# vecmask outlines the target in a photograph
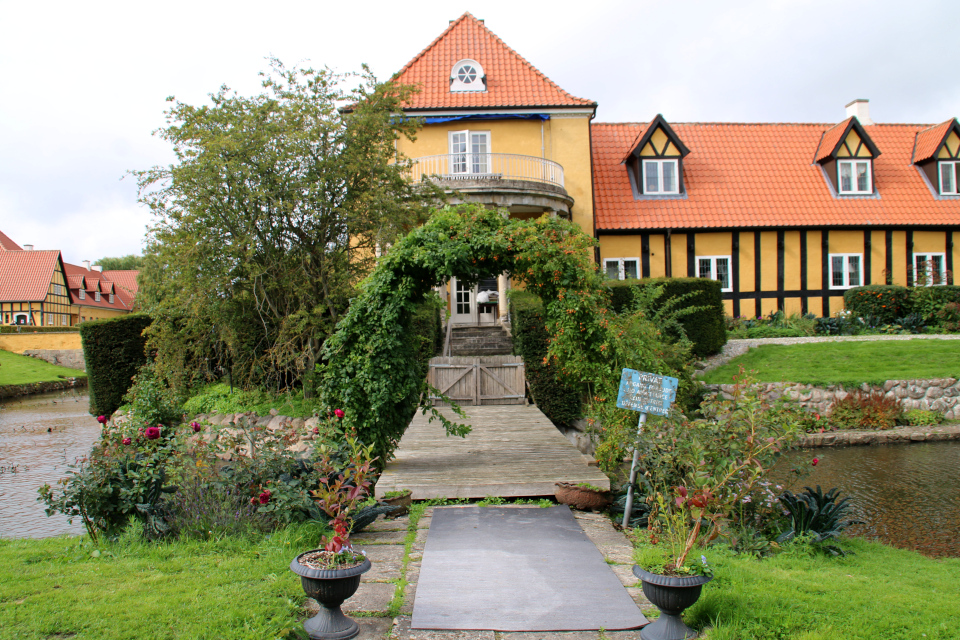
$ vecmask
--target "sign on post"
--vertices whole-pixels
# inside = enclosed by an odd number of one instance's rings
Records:
[[[622,372],[616,407],[640,412],[638,427],[638,435],[642,430],[648,413],[659,415],[668,415],[671,404],[675,401],[678,385],[678,378],[633,370],[624,368]],[[627,527],[632,513],[633,491],[636,482],[639,451],[635,448],[633,454],[631,470],[622,526]]]

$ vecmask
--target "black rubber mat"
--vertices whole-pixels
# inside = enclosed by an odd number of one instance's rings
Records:
[[[548,508],[456,507],[435,507],[428,533],[417,586],[411,628],[420,629],[441,629],[519,631],[622,630],[641,627],[648,622],[594,544],[590,541],[566,505]]]

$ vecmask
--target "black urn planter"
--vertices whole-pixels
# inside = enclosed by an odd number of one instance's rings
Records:
[[[300,558],[311,551],[298,555],[290,564],[290,569],[301,577],[302,586],[307,596],[316,600],[321,607],[318,614],[304,622],[304,629],[312,640],[343,640],[355,637],[359,632],[359,625],[341,612],[340,605],[358,590],[362,574],[371,569],[371,562],[366,557],[361,565],[344,569],[314,569],[299,563]]]
[[[641,580],[644,596],[660,610],[661,614],[657,620],[642,629],[640,635],[642,640],[683,640],[697,637],[697,633],[682,621],[681,615],[684,610],[692,605],[699,599],[703,585],[712,580],[712,576],[689,576],[679,577],[667,576],[651,573],[635,565],[632,573]]]

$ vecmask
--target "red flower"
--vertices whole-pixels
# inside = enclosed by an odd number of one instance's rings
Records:
[[[816,467],[819,462],[819,459],[815,457],[812,461],[811,464]]]
[[[255,496],[253,497],[251,497],[250,502],[252,505],[256,505],[259,504],[258,498]]]
[[[341,418],[342,419],[345,415],[344,411],[340,409],[335,409],[334,414],[337,418]]]
[[[190,426],[192,427],[194,432],[198,432],[201,430],[201,426],[196,422],[191,422]]]
[[[319,430],[318,427],[316,427],[313,429],[313,433],[315,434],[319,434]]]
[[[148,427],[144,433],[145,437],[149,440],[154,440],[160,437],[160,427]]]
[[[108,421],[107,417],[103,415],[100,415],[96,418],[99,424],[104,424]]]
[[[258,496],[260,504],[267,504],[270,499],[272,494],[269,490],[265,490]]]
[[[132,442],[131,438],[127,437],[126,437],[122,439],[122,444],[126,445],[130,445]]]

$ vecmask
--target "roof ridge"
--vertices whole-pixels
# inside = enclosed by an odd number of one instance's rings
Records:
[[[447,28],[428,45],[423,49],[402,68],[393,75],[392,79],[397,78],[405,72],[416,62],[420,59],[451,31],[457,25],[468,16],[473,17],[468,10],[456,20],[450,22]]]

